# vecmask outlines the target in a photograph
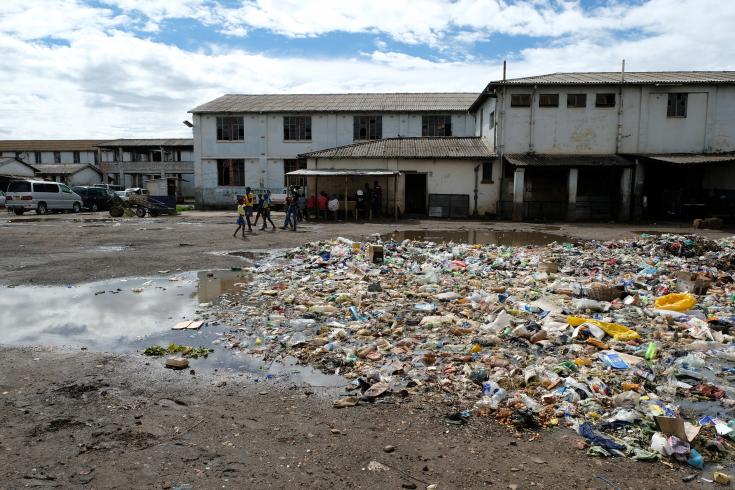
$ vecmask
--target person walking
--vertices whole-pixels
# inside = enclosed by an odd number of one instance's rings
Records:
[[[322,191],[319,195],[317,199],[317,215],[320,220],[322,216],[326,219],[328,199],[326,192]]]
[[[251,218],[253,214],[254,202],[255,197],[252,192],[250,187],[246,187],[246,193],[244,197],[244,205],[245,217],[247,224],[249,232],[252,232]]]
[[[258,223],[260,218],[261,218],[262,212],[263,199],[263,195],[264,194],[260,193],[257,196],[257,202],[255,205],[256,216],[254,221],[253,226],[257,228]]]
[[[246,223],[245,218],[244,199],[238,199],[238,203],[237,208],[238,217],[236,222],[238,226],[233,235],[233,237],[237,238],[237,234],[242,228],[242,238],[245,239],[245,225]]]
[[[298,192],[297,204],[298,208],[298,215],[299,221],[303,221],[308,219],[306,208],[306,202],[307,200],[305,192]]]
[[[286,230],[290,224],[292,228],[292,231],[296,231],[297,227],[297,213],[298,205],[296,193],[293,189],[290,189],[286,199],[286,217],[282,229]]]
[[[271,210],[272,202],[270,189],[266,191],[262,198],[260,205],[260,214],[262,214],[263,220],[263,225],[261,230],[266,230],[269,221],[272,226],[272,230],[275,231],[276,227],[271,218]],[[257,217],[256,222],[257,224]]]
[[[339,201],[338,197],[334,194],[333,193],[328,202],[328,209],[332,214],[334,220],[337,221],[338,219],[339,205]]]

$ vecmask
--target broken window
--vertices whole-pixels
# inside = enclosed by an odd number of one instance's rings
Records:
[[[78,164],[80,163],[80,152],[78,151],[74,151],[73,154],[73,163]]]
[[[452,135],[451,126],[451,116],[447,115],[433,115],[429,116],[422,116],[422,136],[427,137],[437,137],[450,136]]]
[[[240,141],[244,140],[244,122],[243,117],[227,116],[222,117],[217,117],[217,141]]]
[[[353,121],[353,140],[367,140],[382,139],[382,116],[354,116]]]
[[[37,164],[41,164],[42,162],[42,155],[40,151],[36,151],[35,153],[34,151],[34,162]]]
[[[217,160],[218,180],[218,186],[245,186],[245,163],[243,159],[225,159],[223,160]]]
[[[687,113],[688,93],[668,93],[667,117],[681,117],[685,118]]]
[[[284,140],[289,141],[310,141],[312,137],[311,132],[311,116],[284,116],[283,120],[284,122]]]
[[[567,108],[586,108],[586,94],[567,94]]]
[[[61,153],[59,152],[55,152],[53,153],[54,157],[54,163],[56,164],[60,164],[61,162]]]
[[[539,107],[558,107],[559,103],[559,94],[539,94]]]
[[[595,102],[596,107],[615,107],[615,93],[597,93],[596,96],[596,104]]]
[[[482,167],[482,183],[492,183],[492,171],[493,161],[489,160],[483,162]]]
[[[530,107],[531,103],[531,94],[511,94],[511,107]]]

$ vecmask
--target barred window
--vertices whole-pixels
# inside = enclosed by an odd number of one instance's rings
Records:
[[[567,94],[567,108],[586,108],[586,94]]]
[[[559,103],[559,94],[539,94],[539,107],[558,107]]]
[[[446,136],[452,136],[451,125],[451,116],[447,115],[434,115],[430,116],[422,116],[422,136],[439,136],[437,137]]]
[[[688,93],[668,93],[667,117],[681,117],[685,118],[687,114],[687,109]]]
[[[224,116],[226,117],[217,117],[217,141],[240,141],[244,140],[244,121],[242,117]]]
[[[285,116],[283,120],[284,124],[284,140],[289,141],[310,141],[312,137],[311,132],[311,116]]]
[[[354,116],[353,121],[353,140],[367,140],[382,139],[382,116]]]
[[[225,159],[223,160],[217,160],[218,178],[218,186],[245,186],[245,164],[243,159]]]
[[[531,103],[531,94],[525,93],[527,94],[511,94],[511,107],[530,107]]]

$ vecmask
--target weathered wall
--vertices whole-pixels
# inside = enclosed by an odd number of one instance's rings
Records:
[[[25,165],[19,162],[15,161],[11,161],[1,166],[0,167],[0,175],[24,176],[31,178],[35,175],[32,169]]]

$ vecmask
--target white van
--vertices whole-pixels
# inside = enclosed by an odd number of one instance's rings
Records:
[[[45,181],[27,180],[10,181],[6,194],[6,207],[17,215],[21,215],[28,210],[34,210],[40,215],[53,211],[71,210],[76,213],[82,209],[82,198],[66,185],[61,183]]]

